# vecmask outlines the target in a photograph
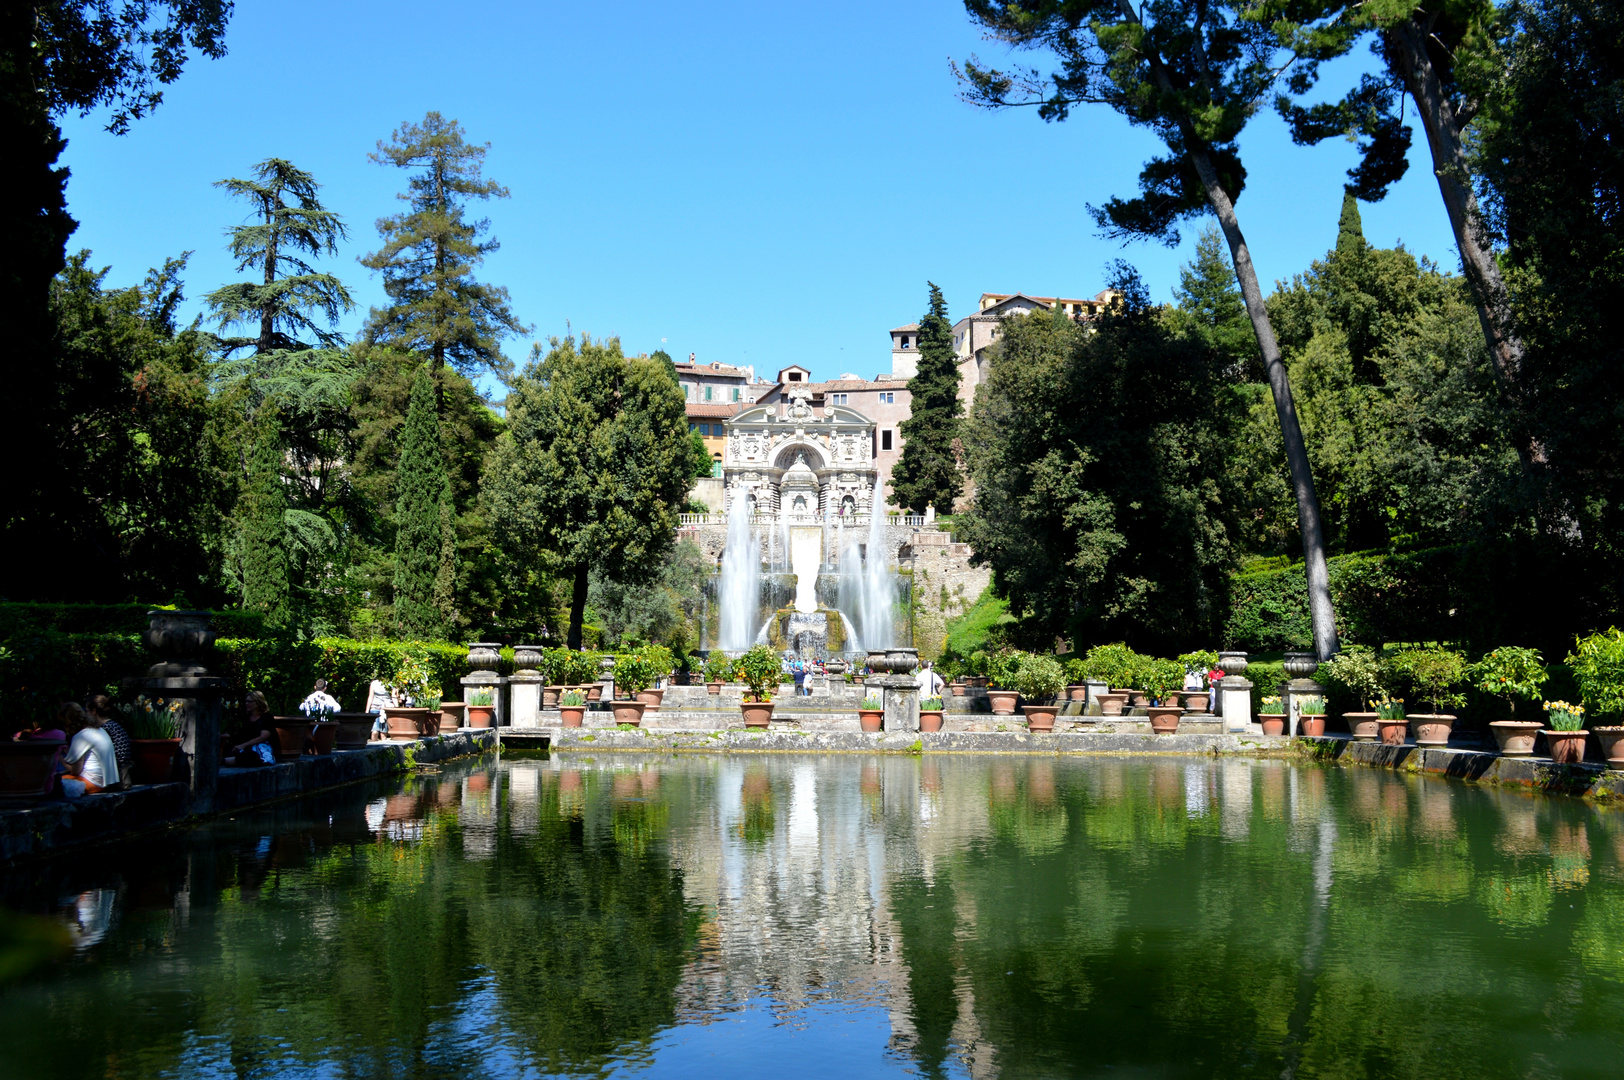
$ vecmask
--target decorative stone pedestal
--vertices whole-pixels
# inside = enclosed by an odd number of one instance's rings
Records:
[[[543,661],[540,646],[515,646],[515,673],[508,679],[509,713],[509,725],[527,727],[538,725],[541,708],[541,691],[544,680],[536,667]]]
[[[1245,733],[1251,725],[1251,692],[1253,684],[1241,676],[1248,665],[1247,654],[1243,652],[1220,652],[1219,668],[1226,673],[1214,691],[1221,701],[1221,709],[1225,731],[1232,733]]]
[[[500,645],[495,643],[475,643],[470,645],[468,660],[471,672],[461,682],[464,692],[464,702],[468,701],[470,692],[474,689],[488,689],[492,690],[494,711],[493,725],[499,727],[509,725],[509,713],[507,689],[509,682],[508,677],[499,675],[495,669],[500,662]]]
[[[882,730],[889,732],[915,732],[919,730],[919,686],[917,678],[910,673],[917,664],[917,649],[889,649],[869,653],[869,666],[876,674],[866,678],[865,687],[879,689],[882,695],[884,711]]]
[[[1313,696],[1324,697],[1327,688],[1308,677],[1316,672],[1320,664],[1313,653],[1287,652],[1283,665],[1292,679],[1279,685],[1279,693],[1288,718],[1288,734],[1295,736],[1298,732],[1302,698]]]
[[[153,610],[148,612],[149,624],[143,636],[146,644],[162,657],[143,677],[126,680],[126,685],[151,698],[163,698],[177,704],[177,733],[181,740],[177,779],[189,785],[189,812],[196,814],[213,812],[220,757],[223,702],[227,681],[213,674],[197,659],[216,640],[210,610]]]

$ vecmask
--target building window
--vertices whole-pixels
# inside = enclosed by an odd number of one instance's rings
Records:
[[[709,437],[710,435],[710,425],[707,423],[701,423],[699,426],[699,431],[702,436]]]
[[[704,400],[708,402],[712,400],[712,387],[708,385],[704,389]]]
[[[689,424],[690,431],[697,430],[697,423],[690,421]]]
[[[883,429],[880,433],[881,441],[881,445],[880,449],[883,451],[890,451],[893,447],[893,432],[889,429]]]
[[[830,396],[830,404],[835,405],[844,405],[848,404],[848,394],[844,393],[832,393]]]
[[[738,402],[741,400],[741,389],[735,386],[732,390],[732,402]]]
[[[878,393],[878,399],[880,404],[894,404],[894,392],[888,391]]]
[[[909,342],[909,338],[906,334],[901,337],[901,347],[905,349],[910,347]]]
[[[791,372],[788,376],[788,381],[795,382],[801,381],[801,377],[799,373]]]

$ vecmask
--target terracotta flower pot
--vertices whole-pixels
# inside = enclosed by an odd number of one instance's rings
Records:
[[[1387,720],[1378,718],[1377,723],[1379,739],[1384,745],[1399,746],[1404,744],[1408,727],[1408,720],[1403,718],[1392,720]]]
[[[1624,726],[1598,726],[1590,729],[1597,737],[1601,744],[1603,755],[1609,769],[1624,770]]]
[[[274,717],[272,726],[277,745],[277,755],[279,759],[287,760],[297,758],[303,754],[314,722],[309,718],[302,716],[280,716]],[[427,710],[402,710],[415,712],[420,711],[426,714]]]
[[[585,710],[585,706],[572,706],[564,705],[559,707],[562,726],[578,728],[583,726],[583,721]]]
[[[1456,718],[1454,715],[1436,714],[1412,714],[1407,717],[1416,746],[1447,747],[1452,725]]]
[[[639,700],[611,700],[610,705],[615,723],[639,726],[647,704]]]
[[[1205,713],[1208,707],[1209,694],[1208,690],[1198,692],[1188,692],[1183,695],[1183,704],[1186,711]]]
[[[347,750],[364,748],[370,739],[374,718],[370,713],[341,712],[334,715],[339,728],[335,745],[336,750]]]
[[[707,693],[711,695],[719,695],[721,689],[723,684],[720,681],[706,682]]]
[[[935,732],[941,730],[944,717],[943,710],[920,710],[920,732]]]
[[[1052,732],[1058,707],[1053,705],[1027,706],[1022,708],[1026,716],[1029,731],[1036,733]]]
[[[1536,721],[1496,721],[1489,724],[1491,733],[1495,739],[1501,756],[1514,757],[1532,757],[1537,735],[1544,726]]]
[[[987,691],[992,713],[996,715],[1013,715],[1018,694],[1014,690],[992,689]]]
[[[762,702],[746,701],[740,705],[744,723],[747,728],[753,728],[764,729],[769,727],[773,709],[773,703],[769,701]]]
[[[469,705],[467,711],[469,728],[486,729],[492,726],[494,714],[494,706],[479,706]]]
[[[542,691],[541,708],[546,709],[557,708],[562,694],[566,688],[561,685],[544,685]]]
[[[858,709],[858,713],[860,724],[860,730],[867,732],[877,732],[882,729],[883,715],[883,710]]]
[[[1150,698],[1147,692],[1135,689],[1128,690],[1130,697],[1131,705],[1136,708],[1144,707],[1147,708],[1150,706]]]
[[[1102,714],[1106,716],[1121,716],[1128,700],[1129,695],[1125,692],[1113,692],[1101,694],[1096,697],[1101,706]]]
[[[1183,709],[1170,706],[1154,706],[1147,709],[1149,720],[1154,734],[1172,734],[1176,732]]]
[[[1263,729],[1263,734],[1276,736],[1284,734],[1286,723],[1286,714],[1259,714],[1259,721]]]
[[[65,750],[67,743],[60,740],[28,740],[16,741],[0,740],[0,798],[38,798],[49,794],[54,784],[56,763],[59,753]],[[131,740],[136,747],[147,740]],[[167,743],[171,740],[150,740]],[[177,747],[180,740],[172,740]],[[172,761],[173,746],[170,751]]]
[[[335,748],[340,726],[336,721],[326,721],[315,724],[313,735],[316,755],[324,755],[332,753]]]
[[[1347,712],[1342,714],[1343,720],[1347,723],[1352,739],[1360,741],[1373,741],[1378,738],[1377,715],[1373,712]]]
[[[1556,731],[1547,729],[1542,731],[1550,749],[1551,760],[1556,763],[1578,763],[1584,760],[1586,738],[1589,734],[1587,730],[1571,731]]]
[[[1086,684],[1080,685],[1073,685],[1066,686],[1066,700],[1075,701],[1085,701],[1087,694],[1087,688]]]
[[[968,688],[963,682],[954,682],[951,687],[953,697],[964,697]]]
[[[1300,735],[1307,737],[1319,737],[1324,735],[1326,720],[1324,715],[1300,715],[1298,731]]]
[[[174,763],[180,747],[180,739],[132,739],[130,740],[132,748],[132,779],[134,783],[150,784],[167,783],[172,779]]]
[[[444,734],[455,733],[463,727],[465,722],[466,706],[465,702],[442,702],[440,732]]]
[[[645,711],[659,711],[664,692],[664,688],[652,688],[638,691],[634,698],[645,705]]]
[[[586,694],[586,699],[589,703],[601,701],[603,688],[602,683],[592,683],[582,688]]]
[[[393,741],[409,741],[417,739],[420,735],[420,726],[415,713],[428,711],[423,710],[400,708],[390,708],[385,711],[388,738]]]

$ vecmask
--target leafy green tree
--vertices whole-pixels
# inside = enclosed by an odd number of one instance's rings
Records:
[[[696,428],[690,432],[691,474],[693,478],[703,478],[712,476],[714,459],[705,444],[704,438]]]
[[[1238,380],[1262,382],[1262,370],[1256,342],[1230,261],[1223,250],[1221,232],[1209,224],[1200,231],[1193,262],[1180,267],[1180,284],[1174,291],[1176,307],[1170,314],[1173,326],[1199,335],[1222,360],[1230,376]]]
[[[268,625],[279,626],[290,620],[286,517],[287,505],[283,475],[283,447],[278,409],[272,404],[260,409],[253,424],[253,441],[246,488],[238,502],[238,558],[243,608],[265,615]]]
[[[692,541],[682,540],[670,550],[654,580],[642,585],[627,585],[594,572],[589,578],[588,606],[598,617],[606,646],[615,646],[630,640],[687,644],[697,642],[703,603],[703,589],[711,571],[700,549]]]
[[[1076,104],[1102,103],[1157,133],[1168,153],[1152,159],[1141,172],[1139,198],[1113,198],[1092,212],[1108,236],[1178,241],[1177,222],[1209,211],[1216,217],[1226,239],[1274,401],[1299,518],[1317,655],[1324,659],[1337,652],[1338,639],[1326,560],[1326,530],[1287,372],[1234,206],[1246,178],[1236,139],[1275,83],[1282,51],[1303,78],[1321,61],[1344,52],[1350,31],[1289,34],[1251,18],[1251,8],[1233,4],[1186,5],[1173,0],[1153,0],[1139,8],[1111,0],[1026,0],[1020,3],[965,0],[967,11],[992,37],[1016,49],[1041,49],[1057,55],[1060,67],[1047,81],[1034,69],[1009,74],[968,61],[961,72],[971,100],[990,107],[1035,106],[1044,120],[1064,120]]]
[[[488,220],[468,220],[468,202],[509,197],[506,187],[482,176],[482,164],[489,147],[467,144],[460,124],[430,110],[421,125],[405,122],[368,157],[374,162],[415,170],[401,199],[409,204],[409,212],[381,218],[376,222],[384,246],[361,259],[362,265],[382,273],[389,306],[372,309],[364,331],[366,342],[427,354],[436,369],[448,361],[466,374],[483,368],[505,379],[512,366],[499,347],[504,335],[528,332],[510,309],[507,289],[476,281],[473,270],[500,245],[495,239],[480,239],[490,226]]]
[[[571,649],[579,648],[591,572],[627,585],[646,581],[656,574],[671,546],[692,477],[692,453],[682,396],[659,360],[623,356],[618,339],[597,342],[585,337],[553,339],[546,354],[537,346],[522,374],[514,380],[508,399],[509,430],[498,443],[483,482],[488,511],[515,563],[550,559],[573,581],[567,641]]]
[[[934,283],[929,283],[929,308],[919,323],[917,372],[908,382],[911,404],[909,418],[901,423],[902,452],[892,472],[893,501],[921,515],[929,505],[951,514],[964,488],[955,449],[964,410],[959,397],[960,373],[952,339],[952,326],[942,293]]]
[[[448,624],[450,593],[454,587],[454,546],[454,535],[451,520],[449,481],[441,447],[435,401],[435,382],[427,369],[420,370],[412,386],[410,404],[402,434],[401,455],[397,478],[394,596],[395,622],[405,637],[432,639],[443,635]]]

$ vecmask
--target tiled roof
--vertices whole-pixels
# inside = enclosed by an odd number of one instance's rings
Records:
[[[686,416],[690,418],[711,419],[720,418],[725,419],[730,418],[743,409],[753,404],[752,402],[718,403],[691,402],[686,404],[685,410]]]
[[[917,331],[919,328],[918,324],[907,324],[907,325],[897,327],[890,331],[894,333],[901,332],[910,332]]]
[[[683,362],[677,362],[673,365],[679,373],[700,376],[745,378],[748,373],[742,368],[719,364],[703,364]]]

